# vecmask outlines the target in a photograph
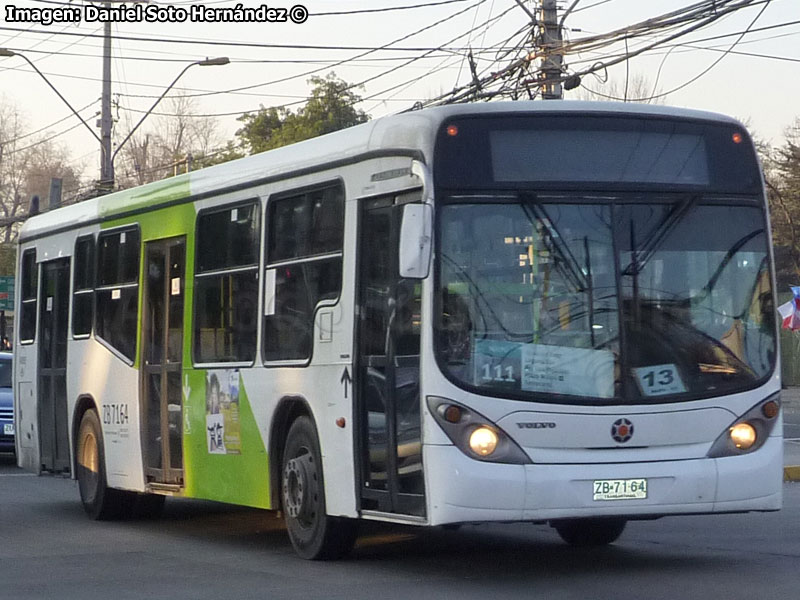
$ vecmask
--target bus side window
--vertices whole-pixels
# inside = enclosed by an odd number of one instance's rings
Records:
[[[135,358],[137,333],[140,245],[139,227],[100,233],[98,237],[97,284],[95,291],[95,334],[131,361]]]
[[[344,211],[343,191],[340,184],[274,200],[269,203],[267,267],[275,271],[274,312],[264,318],[263,354],[266,361],[289,360],[303,360],[311,357],[315,309],[319,301],[338,298],[341,289],[342,273],[342,250]]]
[[[74,260],[74,274],[72,316],[73,337],[91,335],[93,316],[93,303],[95,272],[94,255],[95,251],[94,236],[80,236],[76,242]]]
[[[24,252],[22,258],[22,278],[21,301],[22,299],[21,311],[20,340],[22,343],[34,341],[36,329],[37,305],[38,283],[38,265],[36,261],[36,249],[31,249]]]
[[[250,362],[254,360],[256,347],[258,291],[258,259],[260,240],[260,204],[256,199],[245,204],[216,208],[201,212],[197,221],[193,340],[194,361],[201,363],[224,362]]]

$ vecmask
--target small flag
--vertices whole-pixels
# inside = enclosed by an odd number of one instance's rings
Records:
[[[793,295],[793,299],[777,308],[782,318],[782,328],[794,331],[800,329],[800,286],[792,286],[791,288]]]

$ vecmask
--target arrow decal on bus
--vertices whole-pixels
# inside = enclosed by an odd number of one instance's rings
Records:
[[[340,381],[344,386],[344,398],[347,399],[348,397],[348,387],[352,381],[349,371],[347,367],[345,367],[341,377]]]

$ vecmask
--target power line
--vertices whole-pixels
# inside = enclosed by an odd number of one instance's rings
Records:
[[[645,98],[641,98],[633,99],[633,101],[644,102],[663,97],[673,93],[690,85],[705,75],[718,65],[735,47],[750,30],[760,18],[769,6],[772,0],[766,0],[760,11],[751,22],[747,29],[740,34],[736,41],[734,41],[730,48],[726,51],[704,70],[692,78],[680,85],[667,92],[657,93]],[[603,94],[597,94],[604,97],[609,97]],[[619,100],[619,98],[609,98]]]
[[[4,141],[3,144],[13,144],[20,140],[37,134],[63,122],[68,119],[73,117],[75,113],[70,113],[64,117],[46,126],[40,128],[32,132],[27,133],[10,140]],[[98,102],[98,98],[80,109],[76,112],[80,113]]]
[[[601,0],[590,5],[574,9],[571,14],[573,14],[594,8],[612,1],[613,0]]]
[[[382,73],[350,85],[342,91],[357,88],[406,66],[412,62],[426,58],[425,55],[410,60],[403,64],[392,68]],[[256,112],[260,109],[220,113],[210,113],[184,116],[199,118],[237,116],[250,112]],[[373,97],[364,98],[360,101],[369,100],[407,84],[408,80],[376,93]],[[470,30],[452,38],[438,48],[432,48],[430,52],[438,51],[446,45],[451,43],[472,33]],[[317,69],[303,74],[290,76],[270,83],[277,83],[318,72],[325,69]],[[444,19],[449,20],[488,0],[479,0],[478,2]],[[391,43],[395,43],[440,24],[441,20]],[[298,105],[307,101],[308,97],[300,100],[283,104],[273,108],[285,108]],[[490,20],[490,22],[496,22],[517,7],[513,6]],[[179,116],[173,113],[151,112],[158,116]],[[189,94],[184,97],[194,97],[208,94]],[[123,109],[135,112],[140,112],[135,109],[122,107]],[[416,82],[420,78],[415,78],[411,80]],[[246,88],[234,88],[238,91]],[[483,23],[478,27],[484,27]],[[267,84],[256,84],[260,86]]]
[[[406,5],[369,9],[359,9],[346,11],[314,12],[309,12],[309,17],[330,16],[350,15],[372,13],[380,13],[422,8],[427,8],[462,2],[470,0],[438,0],[440,1],[410,5]]]
[[[470,1],[468,0],[439,0],[437,1],[407,5],[402,5],[379,8],[321,12],[309,12],[309,18],[314,17],[337,16],[347,16],[361,14],[393,12],[423,8],[430,8],[445,5]],[[152,4],[162,6],[201,5],[205,6],[219,4],[233,4],[235,0],[219,0],[210,2],[199,0],[195,2],[152,2]],[[76,6],[69,2],[54,0],[30,0],[29,1],[53,5],[72,6]]]
[[[230,63],[243,64],[299,64],[336,65],[342,60],[302,59],[230,59]],[[133,56],[129,56],[118,53],[114,58],[122,60],[186,64],[194,57],[176,58],[164,58]],[[29,53],[49,55],[68,56],[90,58],[97,58],[97,54],[25,49],[21,48],[8,48],[21,53]],[[358,59],[364,62],[386,62],[407,60],[408,56],[389,56]],[[486,48],[475,53],[479,54],[494,52],[492,49]],[[17,70],[13,67],[6,67],[5,70]],[[452,56],[453,52],[446,52],[446,56]],[[97,48],[101,46],[91,46]]]
[[[229,41],[174,38],[159,38],[118,35],[117,39],[129,41],[207,46],[240,47],[303,50],[338,51],[377,51],[374,47],[367,46],[345,45],[287,44]],[[446,50],[456,52],[463,51],[468,48],[416,47],[391,47],[387,46],[380,47],[380,50],[391,51],[409,51],[414,52],[436,50]],[[27,33],[44,34],[52,34],[46,30],[23,29],[12,27],[0,27],[4,31],[23,31]],[[100,34],[85,34],[73,32],[59,32],[52,35],[77,36],[102,39],[104,36]],[[487,0],[479,0],[483,2]]]
[[[399,43],[444,23],[487,1],[488,0],[480,0],[468,7],[415,31],[395,39],[377,48],[371,48],[361,53],[339,61],[327,66],[306,71],[301,73],[269,81],[220,91],[186,94],[185,97],[196,97],[209,96],[249,90],[278,84],[317,74],[322,72],[362,58],[373,53],[388,49],[395,44]],[[426,49],[431,52],[438,51],[444,51],[443,47]],[[214,115],[215,116],[230,116],[230,113]],[[460,39],[464,35],[452,39],[454,40]]]
[[[615,59],[600,61],[572,75],[565,74],[560,78],[548,79],[548,83],[562,82],[570,78],[580,77],[600,71],[703,28],[740,9],[765,3],[771,0],[703,0],[691,5],[608,33],[586,37],[559,46],[552,51],[560,54],[603,48],[612,43],[648,35],[659,30],[669,35],[631,51]],[[523,76],[529,69],[534,55],[529,53],[524,56],[519,56],[505,68],[491,73],[476,81],[426,102],[423,106],[461,102],[468,100],[489,100],[501,95],[509,95],[516,99],[522,89],[532,96],[542,85],[542,80],[537,77],[539,70],[525,80]]]
[[[80,122],[67,129],[40,140],[22,148],[16,148],[5,153],[6,155],[10,155],[19,153],[41,145],[51,141],[61,136],[66,134],[83,125],[84,124]]]

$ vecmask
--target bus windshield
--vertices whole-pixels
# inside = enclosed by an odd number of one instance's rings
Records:
[[[564,402],[657,402],[717,395],[755,386],[771,373],[775,362],[776,347],[765,215],[756,198],[734,205],[687,194],[644,196],[625,202],[609,197],[598,200],[576,194],[536,198],[530,194],[501,192],[439,198],[435,353],[441,369],[457,384],[480,393],[532,400]]]

